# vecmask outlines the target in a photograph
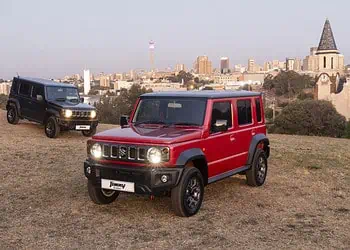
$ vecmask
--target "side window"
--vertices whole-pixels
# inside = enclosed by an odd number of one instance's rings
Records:
[[[261,103],[259,98],[256,98],[255,101],[256,106],[256,110],[257,122],[261,122],[262,120],[261,107]]]
[[[44,87],[39,85],[35,85],[33,86],[32,97],[33,99],[37,99],[37,95],[41,95],[44,99]]]
[[[211,123],[211,128],[213,128],[213,126],[217,121],[218,120],[226,120],[227,122],[227,126],[228,128],[232,127],[232,117],[231,106],[231,102],[227,101],[225,102],[215,102],[213,105]]]
[[[24,82],[23,81],[20,85],[19,93],[22,95],[26,96],[30,96],[31,86],[30,84]]]
[[[18,81],[15,77],[12,83],[11,92],[13,94],[17,94],[18,92]]]
[[[251,100],[239,100],[237,101],[238,123],[240,125],[244,125],[252,123],[252,115],[251,104]]]

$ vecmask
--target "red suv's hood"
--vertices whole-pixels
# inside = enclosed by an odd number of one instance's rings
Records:
[[[101,140],[114,141],[118,142],[139,143],[165,144],[169,144],[182,142],[190,140],[199,139],[201,136],[201,128],[167,127],[167,128],[160,126],[153,126],[137,127],[131,126],[133,127],[111,129],[97,134],[92,139]]]

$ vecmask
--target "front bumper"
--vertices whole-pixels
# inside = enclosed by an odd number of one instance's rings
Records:
[[[102,165],[88,160],[84,162],[84,171],[85,175],[88,179],[92,181],[93,185],[97,187],[101,187],[101,179],[115,180],[118,181],[131,182],[135,184],[135,194],[144,194],[155,195],[163,193],[165,191],[169,191],[178,184],[182,174],[183,168],[179,167],[140,167],[121,165]],[[161,180],[161,176],[165,175],[168,177],[168,181],[164,184]],[[90,174],[88,173],[87,168],[90,167]]]
[[[59,123],[60,126],[67,128],[71,130],[75,130],[77,125],[89,125],[91,129],[94,128],[96,128],[98,125],[98,120],[83,120],[63,119],[59,119],[58,123]]]

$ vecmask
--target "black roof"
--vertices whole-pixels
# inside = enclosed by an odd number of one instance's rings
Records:
[[[326,19],[323,30],[320,40],[318,48],[318,52],[322,51],[329,50],[337,51],[337,47],[336,44],[332,30],[330,23],[328,19]]]
[[[217,99],[222,98],[243,97],[259,96],[262,94],[259,92],[243,91],[231,91],[227,90],[223,91],[219,90],[218,91],[212,90],[203,90],[199,91],[184,91],[162,92],[157,92],[147,93],[140,96],[143,97],[179,97],[198,98]]]
[[[65,83],[61,83],[50,80],[38,78],[26,77],[15,77],[16,79],[29,81],[32,82],[40,84],[47,86],[64,87],[72,87],[76,88],[77,87],[72,84]]]

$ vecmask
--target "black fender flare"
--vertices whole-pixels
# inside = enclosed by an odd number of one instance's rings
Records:
[[[177,159],[176,164],[177,167],[184,167],[188,161],[190,161],[198,159],[205,159],[206,162],[206,158],[204,152],[199,148],[191,148],[193,149],[189,149],[182,152]]]
[[[247,164],[246,165],[250,166],[252,163],[257,146],[260,142],[264,142],[266,146],[267,147],[263,149],[266,151],[266,157],[268,158],[270,153],[269,140],[266,136],[265,134],[256,134],[252,139],[249,149],[248,154]]]
[[[203,151],[199,148],[191,148],[193,149],[188,149],[182,152],[177,159],[176,163],[176,167],[180,168],[184,168],[187,162],[192,161],[199,160],[203,163],[202,164],[199,169],[198,167],[197,167],[202,174],[204,181],[204,185],[207,185],[208,181],[208,166],[206,157]],[[179,181],[182,176],[182,172],[181,175],[178,180]]]
[[[12,106],[16,107],[17,111],[19,116],[21,116],[21,108],[20,104],[18,100],[14,98],[9,98],[6,106],[6,110],[8,110],[10,106]]]
[[[47,110],[45,116],[44,121],[44,125],[46,121],[50,116],[55,116],[57,120],[61,117],[60,116],[59,111],[58,111],[54,109],[51,108]]]

